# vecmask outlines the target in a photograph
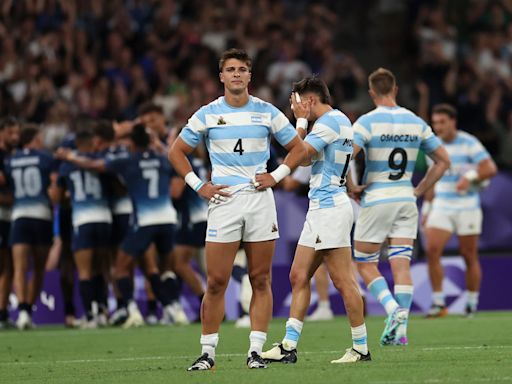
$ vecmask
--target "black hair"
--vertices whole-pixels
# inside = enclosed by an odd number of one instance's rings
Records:
[[[135,145],[137,147],[141,149],[145,149],[149,146],[150,142],[150,137],[147,131],[146,132],[146,127],[142,124],[137,124],[135,125],[134,125],[131,132],[129,136]]]
[[[304,78],[301,80],[293,84],[293,91],[299,94],[303,94],[309,92],[313,93],[319,96],[321,103],[326,104],[330,104],[330,93],[328,88],[325,82],[316,75],[312,75]]]
[[[115,132],[113,126],[111,122],[103,119],[98,121],[94,124],[93,131],[93,135],[98,137],[106,142],[113,142],[115,139]]]
[[[147,102],[143,104],[138,108],[138,115],[141,116],[145,114],[151,113],[154,112],[161,114],[165,113],[164,112],[163,107],[153,102]]]
[[[19,120],[16,117],[12,116],[8,116],[6,117],[0,121],[0,131],[4,130],[5,128],[15,126],[20,124]]]
[[[90,130],[80,130],[82,131],[78,131],[75,135],[75,143],[77,147],[90,144],[92,142],[93,134]]]
[[[451,118],[452,119],[457,119],[457,112],[456,108],[449,104],[445,103],[441,104],[439,104],[435,105],[432,109],[432,113],[435,114],[444,114]]]
[[[36,136],[40,133],[40,131],[39,127],[35,124],[25,124],[21,130],[20,137],[20,147],[24,147],[32,142]]]

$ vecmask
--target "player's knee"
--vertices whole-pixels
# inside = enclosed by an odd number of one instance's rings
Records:
[[[249,277],[253,291],[265,291],[269,289],[270,285],[270,275],[267,273],[262,273],[260,274],[250,274]]]
[[[207,292],[214,295],[223,293],[225,290],[228,284],[229,280],[224,277],[212,275],[208,276],[207,283]]]
[[[310,278],[307,273],[306,271],[300,271],[292,269],[290,272],[289,277],[292,288],[297,288],[305,286],[310,284]]]

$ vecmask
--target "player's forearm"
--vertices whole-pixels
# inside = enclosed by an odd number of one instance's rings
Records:
[[[283,162],[287,166],[289,167],[291,171],[295,170],[298,166],[303,164],[304,160],[306,160],[307,156],[307,151],[304,143],[302,139],[296,138],[297,142],[291,147],[288,153]]]
[[[82,169],[87,170],[98,172],[106,172],[105,161],[100,159],[92,159],[85,157],[75,155],[71,153],[66,159],[66,161],[70,162]]]
[[[418,197],[424,195],[426,191],[433,187],[434,185],[443,175],[449,168],[451,164],[448,153],[444,147],[440,146],[433,152],[427,155],[434,161],[434,165],[428,169],[427,173],[415,189],[415,195]]]
[[[493,177],[497,174],[497,167],[493,160],[489,158],[480,162],[478,165],[477,174],[477,179],[473,181],[480,181],[489,179]]]
[[[174,144],[168,152],[168,158],[171,164],[179,176],[180,175],[183,179],[189,173],[193,171],[192,167],[185,153],[179,148]]]

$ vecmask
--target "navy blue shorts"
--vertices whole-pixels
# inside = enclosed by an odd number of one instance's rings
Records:
[[[152,243],[154,243],[159,254],[166,254],[172,250],[174,246],[175,232],[175,225],[171,224],[164,224],[160,225],[155,225],[139,227],[135,229],[133,227],[129,230],[127,235],[123,242],[122,247],[123,251],[134,257],[139,257],[143,255]]]
[[[176,237],[176,245],[183,245],[201,248],[205,246],[205,242],[207,226],[207,222],[199,222],[193,224],[189,222],[187,215],[179,215],[178,219],[179,221],[177,228]]]
[[[74,251],[85,249],[109,248],[111,244],[111,224],[107,223],[87,223],[79,226],[73,230],[72,249]]]
[[[0,249],[5,249],[9,248],[9,239],[11,223],[10,222],[1,220],[0,223]]]
[[[121,215],[113,215],[112,228],[111,237],[111,241],[110,245],[115,247],[119,247],[123,242],[130,228],[130,222],[131,214],[123,214]]]
[[[33,246],[51,246],[53,239],[53,226],[51,221],[31,218],[20,218],[12,221],[10,236],[10,245],[23,244],[27,244]]]

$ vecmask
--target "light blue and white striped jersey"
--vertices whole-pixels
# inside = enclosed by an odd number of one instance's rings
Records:
[[[363,183],[367,185],[360,204],[364,207],[385,203],[415,201],[414,190],[411,181],[419,149],[423,150],[427,153],[431,153],[441,145],[440,141],[433,133],[431,128],[423,120],[407,109],[400,107],[386,107],[381,106],[360,117],[354,124],[354,142],[365,151],[366,166]]]
[[[201,107],[190,119],[179,135],[190,147],[196,147],[204,134],[212,166],[212,183],[217,184],[223,184],[231,186],[247,183],[258,173],[266,172],[266,164],[270,155],[270,137],[272,133],[281,145],[286,145],[298,134],[283,113],[271,104],[250,95],[247,105],[239,108],[232,107],[221,97],[205,106]]]
[[[459,130],[455,139],[450,142],[443,142],[451,161],[451,165],[449,169],[435,185],[434,192],[433,209],[452,210],[461,210],[476,209],[480,207],[480,200],[478,191],[471,189],[465,193],[461,194],[456,191],[456,184],[463,174],[472,169],[476,169],[479,163],[484,160],[490,158],[490,155],[477,138],[470,134]]]
[[[306,137],[304,141],[312,146],[318,153],[313,159],[312,164],[310,184],[310,190],[308,196],[310,200],[309,209],[329,208],[340,205],[349,201],[346,191],[345,182],[345,178],[348,171],[352,152],[353,132],[351,122],[343,113],[335,109],[326,113],[316,120],[311,131]]]

